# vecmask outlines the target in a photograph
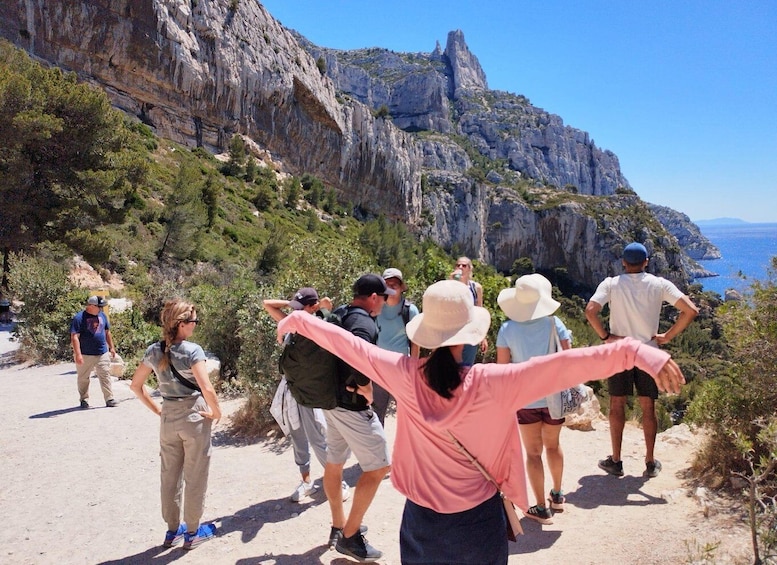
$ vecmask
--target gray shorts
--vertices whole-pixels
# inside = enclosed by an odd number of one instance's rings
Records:
[[[327,448],[327,462],[335,464],[344,464],[352,451],[363,471],[367,472],[377,470],[390,465],[390,456],[384,430],[377,416],[373,410],[351,411],[339,407],[331,410],[324,410],[327,426],[326,436]]]

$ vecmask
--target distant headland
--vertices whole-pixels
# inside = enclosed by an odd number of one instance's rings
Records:
[[[693,220],[693,223],[700,227],[705,226],[718,226],[741,225],[751,223],[741,219],[735,218],[722,217],[724,218],[719,218],[703,220]]]

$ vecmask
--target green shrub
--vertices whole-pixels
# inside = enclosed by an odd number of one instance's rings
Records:
[[[147,347],[161,338],[161,330],[158,325],[144,320],[140,308],[133,307],[121,312],[109,312],[112,336],[117,352],[125,362],[125,371],[124,376],[130,378],[143,356]]]
[[[21,313],[22,323],[17,326],[17,333],[20,344],[20,353],[24,358],[43,363],[72,359],[72,350],[70,346],[70,324],[73,316],[82,308],[87,296],[86,291],[76,289],[68,280],[67,271],[63,266],[45,259],[20,254],[10,256],[9,289],[12,295],[24,302],[24,307]]]
[[[740,451],[731,440],[731,434],[736,434],[752,445],[752,452],[756,461],[770,453],[770,446],[759,437],[760,427],[758,422],[777,414],[777,280],[772,270],[769,281],[754,283],[748,299],[737,303],[728,303],[721,308],[723,335],[730,348],[730,357],[715,377],[700,383],[698,392],[688,408],[689,419],[710,429],[709,443],[700,457],[705,459],[703,464],[711,467],[706,475],[710,482],[721,484],[728,479],[732,471],[742,472],[748,469]],[[772,268],[776,267],[777,260],[772,259]]]

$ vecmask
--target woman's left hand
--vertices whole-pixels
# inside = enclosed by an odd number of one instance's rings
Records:
[[[295,333],[295,318],[299,315],[300,311],[291,312],[291,313],[280,321],[278,322],[277,329],[277,340],[278,344],[283,343],[284,337],[287,333]],[[304,312],[301,313],[305,314]]]

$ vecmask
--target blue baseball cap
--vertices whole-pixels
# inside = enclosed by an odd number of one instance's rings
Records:
[[[623,260],[630,264],[636,265],[644,262],[648,257],[648,253],[646,247],[640,243],[634,242],[629,244],[624,248],[622,256]]]

